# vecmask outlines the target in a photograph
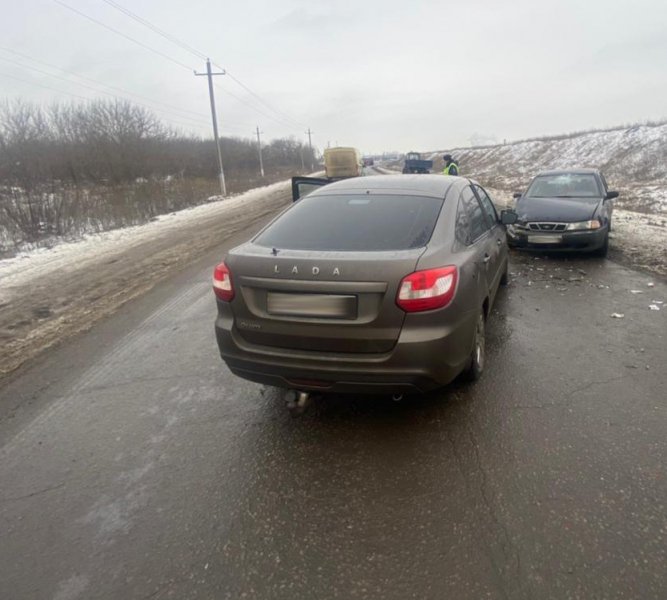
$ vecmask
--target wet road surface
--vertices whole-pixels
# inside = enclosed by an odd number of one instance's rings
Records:
[[[667,301],[667,286],[602,259],[513,256],[512,283],[500,296],[488,328],[487,372],[476,386],[456,384],[439,393],[395,403],[388,398],[334,397],[317,402],[300,420],[289,417],[278,391],[234,378],[218,359],[213,332],[215,305],[209,282],[212,266],[225,250],[246,237],[243,233],[111,317],[5,382],[0,394],[0,599],[228,598],[363,598],[404,599],[667,598],[667,310],[649,311],[651,300]]]

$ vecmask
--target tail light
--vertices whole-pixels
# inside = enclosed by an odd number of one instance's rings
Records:
[[[223,262],[215,266],[213,277],[213,290],[217,298],[223,301],[230,302],[234,297],[234,290],[231,278],[231,273],[225,263]]]
[[[446,267],[417,271],[403,278],[400,285],[396,300],[398,306],[407,312],[418,312],[445,307],[451,302],[455,295],[458,276],[457,266],[447,266]]]

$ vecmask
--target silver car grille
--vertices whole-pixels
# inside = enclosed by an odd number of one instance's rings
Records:
[[[527,224],[527,228],[534,231],[549,232],[561,232],[566,230],[567,224],[563,223],[545,222],[533,222]]]

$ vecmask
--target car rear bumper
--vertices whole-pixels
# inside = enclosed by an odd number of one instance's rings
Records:
[[[559,233],[531,232],[514,228],[513,230],[508,229],[508,240],[511,246],[522,249],[549,251],[575,251],[584,252],[595,251],[603,246],[608,232],[607,226],[597,230],[575,231]],[[544,241],[537,242],[536,237],[541,237]]]
[[[471,351],[477,313],[471,310],[454,326],[404,328],[394,348],[389,352],[381,354],[354,354],[313,352],[253,345],[243,339],[235,328],[231,317],[219,315],[215,324],[216,337],[222,358],[233,373],[245,379],[278,387],[337,393],[401,393],[424,392],[449,384],[465,367]]]

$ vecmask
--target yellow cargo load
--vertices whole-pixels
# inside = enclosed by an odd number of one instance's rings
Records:
[[[361,155],[357,149],[350,147],[336,147],[332,148],[328,148],[324,150],[324,160],[326,177],[330,179],[339,179],[360,176],[362,171]]]

